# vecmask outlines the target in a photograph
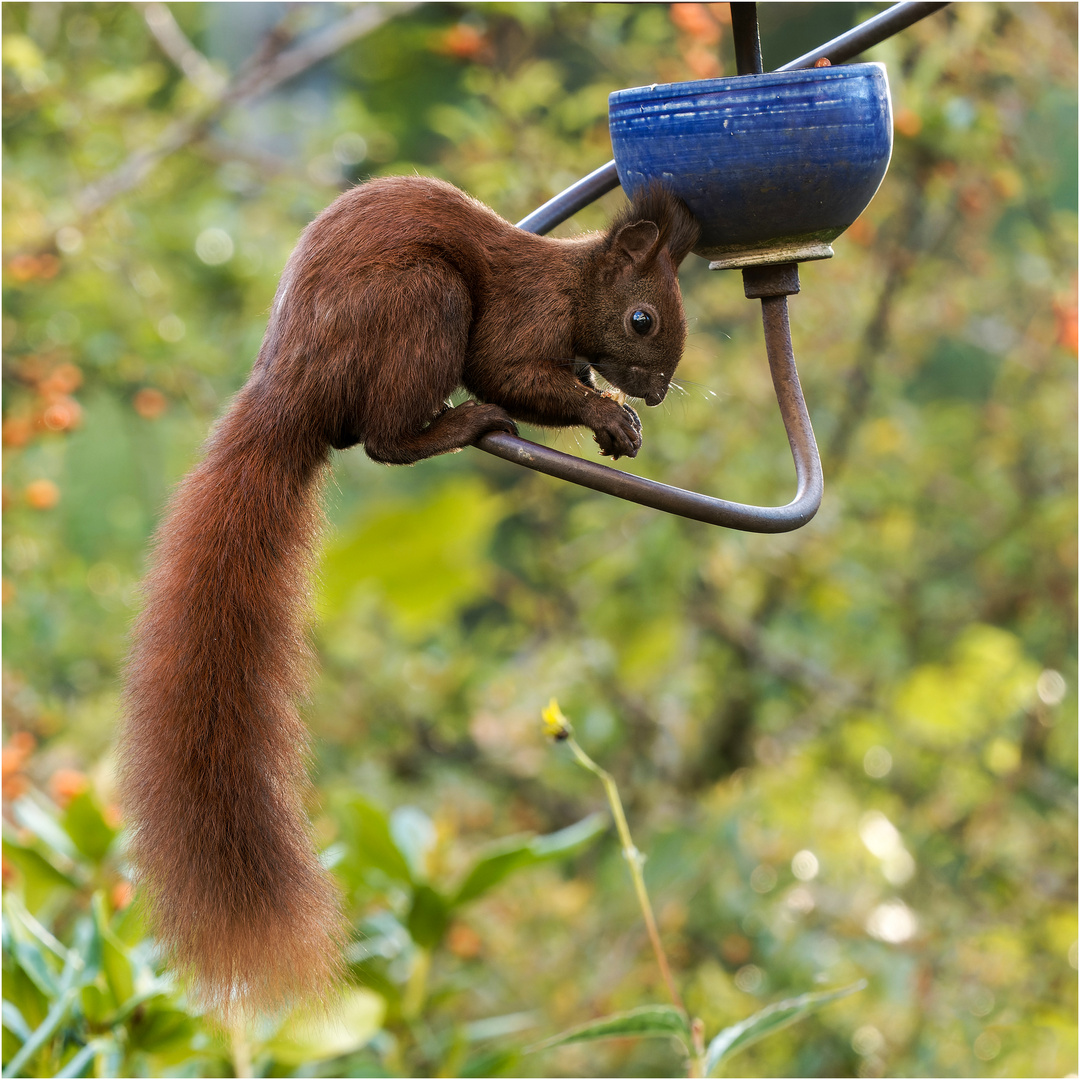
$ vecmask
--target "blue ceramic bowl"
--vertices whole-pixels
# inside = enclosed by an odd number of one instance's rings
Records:
[[[702,235],[695,252],[721,267],[828,257],[833,253],[829,245],[867,206],[886,172],[892,149],[892,119],[887,77],[883,64],[860,64],[649,86],[617,91],[609,99],[610,131],[620,182],[628,194],[652,180],[661,180],[683,198],[702,225]]]

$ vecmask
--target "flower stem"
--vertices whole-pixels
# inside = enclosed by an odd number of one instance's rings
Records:
[[[590,758],[570,734],[564,738],[578,762],[586,769],[596,775],[603,785],[610,805],[622,846],[622,852],[630,871],[635,891],[654,953],[669,994],[675,1006],[685,1013],[685,1007],[674,982],[666,955],[662,945],[643,877],[644,858],[633,842],[614,778]]]

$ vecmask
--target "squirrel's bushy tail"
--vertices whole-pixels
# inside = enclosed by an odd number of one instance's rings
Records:
[[[303,805],[306,788],[306,733],[295,706],[305,689],[309,660],[305,629],[310,560],[319,525],[317,490],[329,451],[316,440],[292,437],[249,383],[212,436],[206,457],[180,485],[158,537],[127,672],[124,725],[120,743],[120,782],[136,876],[148,897],[151,926],[176,966],[189,977],[198,999],[221,1012],[275,1009],[305,997],[324,997],[338,969],[343,926],[336,889],[316,858]]]

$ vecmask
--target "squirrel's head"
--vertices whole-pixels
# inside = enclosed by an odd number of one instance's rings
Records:
[[[610,226],[586,276],[586,295],[580,299],[578,351],[602,377],[626,394],[643,399],[647,405],[657,405],[664,399],[682,353],[687,332],[676,270],[698,239],[699,227],[684,203],[661,185],[654,184],[640,191]]]

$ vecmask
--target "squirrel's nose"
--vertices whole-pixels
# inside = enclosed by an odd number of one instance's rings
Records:
[[[647,406],[655,406],[661,403],[666,396],[668,386],[664,385],[663,387],[649,392],[644,395],[644,399]]]

